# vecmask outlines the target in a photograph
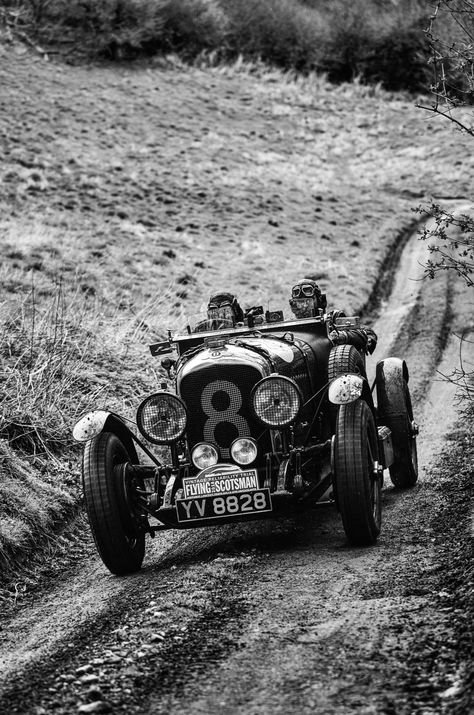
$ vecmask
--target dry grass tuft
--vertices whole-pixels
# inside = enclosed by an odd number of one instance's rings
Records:
[[[32,470],[29,462],[23,458],[5,440],[0,440],[0,466],[2,477],[0,481],[0,501],[2,508],[0,515],[0,571],[4,577],[14,565],[18,557],[34,549],[42,540],[47,539],[53,530],[62,523],[73,510],[76,498],[75,490],[68,489],[54,483],[48,475],[44,475],[38,470]]]
[[[34,285],[0,327],[1,356],[4,367],[2,377],[2,399],[0,405],[0,436],[10,439],[12,445],[31,455],[58,453],[69,444],[68,431],[71,421],[92,402],[100,401],[108,385],[97,377],[94,360],[99,349],[97,336],[104,335],[101,316],[78,291],[67,297],[60,282],[50,297],[49,303],[38,296]],[[104,359],[109,359],[111,368],[116,361],[104,345]]]
[[[27,226],[21,223],[10,229],[5,246],[11,264],[1,269],[2,295],[4,299],[0,306],[0,505],[0,570],[5,580],[14,570],[16,561],[41,543],[47,543],[76,509],[80,498],[78,447],[72,440],[71,429],[78,417],[88,410],[105,407],[132,419],[140,401],[163,376],[155,369],[143,366],[147,343],[160,337],[170,297],[168,291],[142,302],[135,310],[121,304],[119,297],[111,290],[107,300],[100,290],[84,291],[82,278],[60,273],[60,262],[56,266],[57,274],[50,275],[55,256],[53,232],[43,225]],[[180,284],[172,283],[168,290],[175,293]],[[35,271],[30,265],[33,260],[39,265]]]

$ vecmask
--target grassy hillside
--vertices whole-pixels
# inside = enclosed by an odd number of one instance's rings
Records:
[[[159,366],[149,355],[147,345],[203,306],[211,289],[226,287],[236,292],[243,306],[259,304],[288,313],[288,288],[301,275],[314,275],[327,292],[330,306],[355,311],[366,303],[381,268],[403,230],[414,221],[413,207],[429,196],[469,196],[474,168],[467,140],[418,111],[410,100],[356,83],[333,86],[314,74],[302,78],[242,60],[222,67],[191,68],[169,58],[139,66],[68,66],[47,61],[12,39],[0,65],[0,133],[1,137],[0,228],[2,247],[0,309],[2,397],[0,407],[0,567],[6,579],[15,554],[33,547],[76,508],[79,492],[79,452],[69,436],[73,421],[85,410],[106,405],[132,418],[140,400],[161,380]]]

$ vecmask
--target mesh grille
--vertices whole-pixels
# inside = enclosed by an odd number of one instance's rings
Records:
[[[220,365],[205,368],[187,375],[183,379],[180,386],[180,394],[187,406],[189,418],[188,427],[188,438],[191,446],[201,441],[217,444],[224,459],[228,459],[230,455],[229,446],[238,437],[252,437],[257,440],[262,433],[262,427],[250,413],[250,393],[253,387],[262,377],[259,371],[250,366],[224,366]],[[267,449],[259,440],[263,452]]]

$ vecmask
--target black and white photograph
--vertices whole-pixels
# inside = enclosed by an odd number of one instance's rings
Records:
[[[0,715],[467,715],[474,712],[474,433],[474,0],[0,0]]]

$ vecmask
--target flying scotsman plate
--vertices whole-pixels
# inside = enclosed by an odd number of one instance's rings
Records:
[[[194,477],[183,478],[183,488],[184,498],[176,500],[177,517],[179,522],[184,522],[223,518],[272,511],[271,501],[269,489],[259,488],[257,472],[254,468],[250,470],[230,472],[214,472],[210,474]]]

